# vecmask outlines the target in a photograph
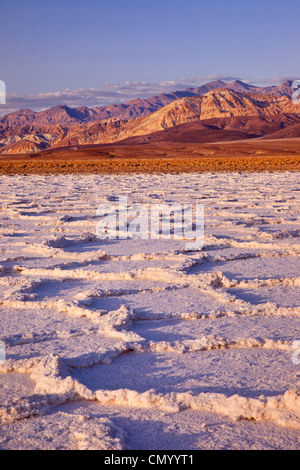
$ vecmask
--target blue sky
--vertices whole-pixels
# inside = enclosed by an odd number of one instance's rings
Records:
[[[81,104],[103,104],[126,101],[135,96],[149,96],[158,92],[185,88],[190,85],[196,85],[217,77],[238,78],[257,83],[300,77],[299,53],[300,37],[300,0],[265,0],[248,2],[234,0],[180,1],[176,0],[124,1],[65,0],[46,2],[39,0],[0,0],[1,21],[0,36],[0,79],[5,81],[8,95],[7,106],[14,107],[19,103],[35,109],[61,102],[69,96],[68,103]],[[89,89],[93,98],[87,98]]]

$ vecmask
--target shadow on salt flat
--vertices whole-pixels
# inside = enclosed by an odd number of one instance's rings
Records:
[[[198,394],[203,392],[222,393],[228,396],[235,394],[250,397],[258,397],[262,394],[267,396],[281,394],[291,388],[296,387],[295,366],[290,359],[289,354],[281,351],[258,349],[246,349],[232,350],[220,349],[222,350],[203,351],[195,353],[178,354],[169,352],[159,353],[126,353],[115,359],[111,365],[100,365],[80,370],[75,370],[73,374],[79,381],[93,390],[103,389],[108,390],[129,389],[136,390],[141,393],[154,388],[156,393],[187,392]],[[280,379],[274,381],[274,371]]]
[[[123,305],[133,308],[135,313],[150,319],[152,314],[154,320],[158,316],[169,315],[173,315],[177,313],[195,313],[204,315],[215,309],[219,308],[221,304],[219,300],[213,296],[202,291],[196,288],[188,287],[148,293],[140,292],[128,295],[121,295],[117,297],[106,297],[94,299],[91,308],[96,309],[114,310]]]
[[[233,422],[230,418],[213,413],[188,410],[177,413],[166,414],[154,409],[136,409],[119,406],[103,406],[98,403],[69,403],[53,410],[44,418],[45,422],[50,416],[54,416],[60,411],[70,414],[88,415],[92,420],[106,416],[126,432],[125,442],[131,450],[149,450],[153,451],[160,450],[206,450],[219,449],[224,450],[239,449],[271,449],[278,448],[278,442],[284,442],[283,449],[299,449],[299,431],[274,425],[272,423],[243,420]],[[26,426],[23,421],[17,424],[22,428],[22,435],[26,435]],[[38,422],[41,418],[33,418]]]
[[[30,379],[29,374],[12,372],[10,373],[0,373],[0,402],[2,403],[7,400],[12,400],[12,399],[30,395],[34,393],[35,383]]]
[[[295,308],[300,307],[299,287],[293,286],[294,287],[288,286],[276,287],[273,286],[269,287],[260,287],[253,290],[249,289],[230,289],[230,293],[234,295],[238,298],[250,303],[256,305],[263,303],[271,302],[275,303],[279,307],[291,308],[293,307]]]
[[[274,279],[287,278],[291,278],[299,276],[299,262],[298,257],[288,256],[283,258],[273,257],[261,257],[251,258],[252,253],[249,251],[249,257],[244,259],[238,259],[230,261],[206,262],[195,266],[187,270],[187,274],[201,274],[204,272],[215,272],[222,271],[223,274],[231,280],[236,278],[238,281],[254,279],[266,279],[270,278]],[[227,256],[227,250],[221,254],[221,256]],[[245,254],[241,253],[241,257]]]
[[[189,321],[175,320],[145,321],[138,322],[133,325],[134,332],[146,339],[148,341],[180,341],[192,339],[196,340],[204,336],[213,335],[232,340],[238,340],[241,338],[259,338],[288,341],[292,342],[298,339],[300,327],[300,318],[294,318],[292,324],[289,317],[276,316],[250,317],[241,315],[236,317],[222,317],[217,319],[193,320]]]

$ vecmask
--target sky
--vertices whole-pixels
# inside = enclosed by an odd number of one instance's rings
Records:
[[[199,85],[205,82],[219,78],[227,80],[240,79],[253,84],[277,84],[288,78],[300,78],[299,50],[300,40],[300,0],[264,0],[248,2],[233,0],[153,0],[149,1],[138,0],[53,0],[49,2],[38,0],[0,0],[0,79],[6,83],[6,105],[0,105],[1,115],[14,109],[27,108],[39,110],[58,104],[93,106],[125,101],[137,97],[146,97],[156,94]]]

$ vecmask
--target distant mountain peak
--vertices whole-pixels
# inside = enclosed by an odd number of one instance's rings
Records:
[[[23,109],[0,118],[0,153],[5,151],[5,146],[10,145],[10,151],[18,151],[23,148],[33,149],[35,144],[41,148],[47,148],[57,145],[73,145],[83,143],[100,143],[115,142],[130,136],[143,135],[169,128],[173,126],[204,119],[233,117],[276,115],[282,113],[300,113],[289,99],[294,91],[291,86],[293,82],[288,79],[279,86],[261,87],[250,85],[240,80],[227,83],[221,80],[217,80],[192,88],[153,96],[146,99],[138,98],[125,103],[113,104],[91,108],[84,106],[73,108],[65,104],[57,105],[43,111],[37,112],[27,109]],[[17,145],[18,140],[22,141]]]

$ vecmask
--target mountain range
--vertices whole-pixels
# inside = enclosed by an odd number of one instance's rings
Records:
[[[212,142],[237,139],[295,137],[300,136],[300,105],[295,105],[291,100],[293,90],[291,81],[287,81],[278,86],[266,87],[252,86],[240,81],[228,83],[221,81],[214,81],[196,88],[191,88],[167,94],[162,94],[145,99],[136,99],[123,104],[112,104],[107,106],[90,108],[85,107],[73,108],[62,105],[39,112],[23,109],[0,118],[0,154],[29,153],[36,152],[49,148],[101,144],[119,142],[123,143],[174,142]]]

